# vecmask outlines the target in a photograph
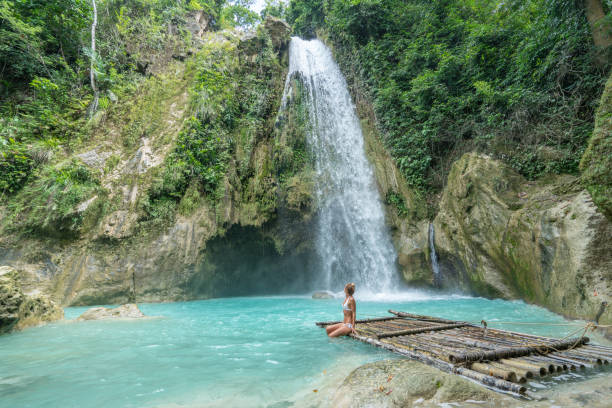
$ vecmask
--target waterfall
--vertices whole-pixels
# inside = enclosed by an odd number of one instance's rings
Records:
[[[314,158],[315,182],[315,194],[319,210],[316,237],[316,249],[319,257],[318,282],[319,288],[335,291],[341,290],[347,282],[355,282],[360,293],[385,293],[396,287],[397,272],[395,262],[397,256],[385,224],[385,215],[372,168],[366,157],[362,132],[345,80],[329,49],[319,40],[306,41],[293,36],[289,51],[289,69],[283,102],[291,90],[291,78],[296,75],[303,79],[309,116],[308,142]]]
[[[434,286],[440,286],[441,282],[441,278],[439,266],[438,259],[435,248],[435,232],[433,223],[429,223],[429,240],[430,258],[433,272],[434,280]]]

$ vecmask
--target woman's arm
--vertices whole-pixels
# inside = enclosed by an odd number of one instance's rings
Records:
[[[354,332],[355,330],[356,310],[356,303],[353,297],[351,304],[352,313],[351,322],[353,329]]]

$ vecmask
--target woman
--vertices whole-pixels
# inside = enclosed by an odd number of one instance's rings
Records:
[[[344,316],[343,323],[339,323],[327,326],[326,330],[329,337],[335,337],[344,336],[355,332],[356,303],[352,295],[355,290],[355,283],[348,283],[344,289],[346,295],[345,300],[342,306]]]

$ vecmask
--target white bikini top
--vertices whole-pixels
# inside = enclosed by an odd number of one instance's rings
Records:
[[[350,297],[349,299],[348,297],[342,305],[343,310],[346,311],[352,311],[352,310],[349,305],[349,301]]]

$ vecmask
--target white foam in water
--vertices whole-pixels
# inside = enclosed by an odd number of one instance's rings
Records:
[[[398,275],[395,264],[396,254],[386,227],[383,208],[372,168],[365,155],[362,131],[344,78],[329,49],[319,40],[306,41],[293,36],[290,44],[289,57],[289,70],[283,100],[284,106],[291,91],[291,78],[295,75],[301,76],[305,87],[310,120],[308,139],[315,161],[315,182],[316,198],[320,208],[316,242],[320,265],[319,286],[334,291],[341,290],[347,282],[355,282],[360,293],[389,293],[398,285]]]

